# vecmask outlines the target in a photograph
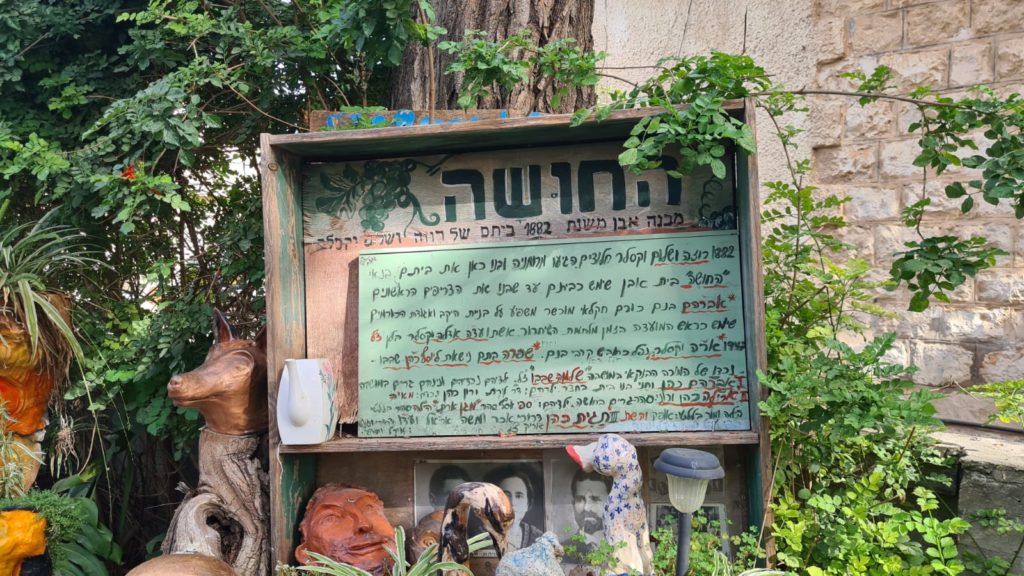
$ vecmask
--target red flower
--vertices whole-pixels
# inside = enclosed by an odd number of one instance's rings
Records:
[[[136,177],[134,164],[130,164],[121,172],[121,176],[126,179],[130,181],[135,179]]]

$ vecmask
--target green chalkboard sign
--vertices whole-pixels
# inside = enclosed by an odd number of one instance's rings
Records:
[[[750,431],[749,382],[738,232],[734,229],[511,243],[363,251],[359,257],[359,340],[358,353],[360,436],[383,437],[513,433],[530,434],[612,431]]]

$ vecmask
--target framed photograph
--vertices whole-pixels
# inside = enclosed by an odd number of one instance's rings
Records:
[[[508,552],[531,545],[545,530],[546,507],[543,461],[534,460],[485,461],[466,460],[462,461],[418,461],[414,467],[414,505],[417,522],[434,512],[443,511],[450,491],[460,484],[467,482],[489,482],[502,488],[509,497],[517,519],[509,535]],[[482,532],[483,528],[476,517],[471,515],[469,527],[471,535]],[[477,553],[482,556],[493,555],[493,549]]]
[[[582,563],[581,557],[596,547],[598,543],[605,539],[603,523],[603,509],[611,488],[612,479],[595,473],[586,473],[562,451],[554,451],[546,461],[548,465],[550,494],[548,502],[548,525],[550,530],[557,535],[563,546],[574,546],[577,551],[575,555],[566,553],[563,564],[574,565]],[[577,539],[573,540],[573,535],[580,535]]]

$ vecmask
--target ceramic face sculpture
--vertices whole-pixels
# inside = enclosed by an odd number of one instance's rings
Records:
[[[603,509],[602,517],[605,537],[613,546],[624,543],[615,553],[619,565],[612,567],[615,573],[636,571],[642,574],[650,574],[653,568],[646,509],[641,497],[642,476],[635,448],[619,435],[605,433],[597,442],[583,446],[568,446],[567,450],[572,458],[586,471],[593,471],[613,479],[612,487]]]
[[[391,558],[386,548],[395,549],[394,529],[385,517],[383,503],[377,495],[361,488],[331,484],[327,484],[317,489],[307,506],[305,515],[300,525],[302,540],[295,553],[296,559],[307,566],[316,562],[305,553],[311,551],[354,566],[378,576],[385,574],[391,567]]]
[[[233,435],[244,435],[265,431],[268,426],[266,375],[266,345],[265,334],[262,330],[255,340],[237,339],[231,326],[219,311],[215,311],[214,321],[216,340],[203,364],[193,371],[173,376],[167,386],[168,395],[176,406],[197,408],[205,419],[208,429],[222,434]]]

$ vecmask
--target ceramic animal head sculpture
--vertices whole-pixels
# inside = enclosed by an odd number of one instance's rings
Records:
[[[214,317],[215,342],[202,365],[189,372],[173,376],[167,386],[169,396],[176,406],[197,408],[203,416],[209,429],[222,434],[233,435],[244,435],[265,431],[268,426],[268,418],[266,356],[266,342],[264,329],[253,341],[236,338],[232,327],[220,311],[215,310]]]
[[[612,567],[614,572],[629,572],[636,571],[642,574],[651,574],[653,555],[650,546],[650,539],[645,505],[641,497],[642,476],[635,448],[628,441],[615,434],[604,434],[596,442],[581,446],[567,446],[567,453],[586,471],[593,471],[613,479],[613,484],[603,511],[602,519],[606,540],[613,545],[624,543],[614,554],[619,563]]]
[[[46,520],[34,511],[26,509],[9,509],[0,511],[0,575],[23,576],[49,574],[49,559],[46,555]]]
[[[554,534],[550,532],[546,532],[529,547],[512,552],[502,559],[495,572],[495,576],[565,576],[560,564],[563,554],[563,549]]]
[[[514,512],[508,497],[501,488],[493,484],[481,482],[468,482],[458,486],[450,493],[447,501],[441,528],[441,539],[438,551],[438,558],[442,561],[466,562],[469,558],[468,537],[468,516],[470,509],[480,519],[485,530],[490,534],[500,560],[507,547],[507,536],[515,520]]]
[[[439,544],[440,540],[440,534],[444,510],[438,510],[423,517],[411,532],[406,544],[407,559],[411,563],[415,563],[428,547]]]
[[[384,515],[383,503],[377,495],[362,488],[333,484],[327,484],[317,489],[307,506],[300,528],[302,542],[295,551],[296,560],[304,565],[315,564],[314,560],[307,555],[307,551],[316,552],[337,561],[349,564],[378,576],[390,571],[392,559],[387,549],[395,549],[394,529]]]

